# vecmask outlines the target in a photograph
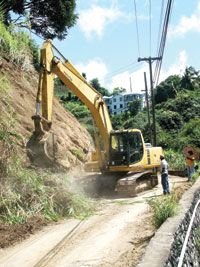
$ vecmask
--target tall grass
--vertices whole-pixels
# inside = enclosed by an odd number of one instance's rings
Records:
[[[154,199],[150,199],[148,202],[153,212],[153,223],[156,228],[159,228],[162,224],[162,223],[166,221],[167,218],[174,216],[177,212],[178,208],[178,204],[177,203],[178,199],[175,193],[172,194],[167,196],[159,197]]]
[[[29,70],[32,66],[33,63],[36,68],[39,66],[39,53],[38,48],[35,43],[29,36],[26,32],[20,31],[15,28],[11,25],[10,27],[6,27],[0,18],[0,57],[4,57],[8,59],[12,62],[18,65],[22,68],[26,70]]]
[[[74,217],[82,219],[92,214],[94,210],[94,202],[82,195],[71,192],[69,188],[68,178],[65,173],[59,174],[53,174],[49,172],[39,172],[32,169],[24,168],[22,162],[17,158],[15,158],[10,166],[7,178],[1,183],[0,196],[0,221],[12,223],[22,223],[32,216],[41,216],[50,220],[57,220],[64,217]]]
[[[0,111],[0,222],[17,223],[22,223],[32,216],[41,216],[50,220],[57,220],[63,217],[75,217],[83,219],[91,214],[94,209],[94,203],[89,199],[79,193],[75,193],[70,190],[70,186],[68,178],[65,173],[60,173],[42,172],[38,170],[27,168],[26,162],[18,152],[18,144],[21,140],[21,136],[16,132],[17,120],[11,104],[10,95],[11,85],[5,76],[0,76],[0,98],[1,102]]]

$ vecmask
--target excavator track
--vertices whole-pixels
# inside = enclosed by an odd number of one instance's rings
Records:
[[[83,187],[86,186],[86,188],[90,188],[93,193],[96,192],[98,196],[111,195],[115,195],[116,197],[116,194],[121,197],[134,197],[138,194],[147,190],[149,190],[153,188],[157,185],[158,185],[158,177],[156,173],[151,171],[143,171],[145,172],[135,173],[132,172],[128,173],[108,173],[85,176],[87,181],[83,181]]]
[[[157,185],[158,185],[158,178],[156,173],[145,171],[146,172],[134,173],[128,173],[126,176],[126,177],[121,178],[118,180],[116,185],[116,189],[115,189],[119,195],[127,197],[132,197],[137,196],[137,194],[147,190],[151,189]]]

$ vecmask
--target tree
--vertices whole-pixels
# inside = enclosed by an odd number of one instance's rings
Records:
[[[134,99],[134,100],[128,103],[128,109],[130,113],[130,114],[132,117],[136,116],[141,109],[142,105],[142,103],[141,99]]]
[[[126,89],[121,87],[117,87],[113,89],[112,95],[118,95],[126,92]]]
[[[188,90],[194,90],[200,87],[200,80],[199,71],[196,71],[193,67],[189,66],[191,67],[186,67],[184,74],[182,77],[181,82],[181,87],[182,87]]]
[[[78,16],[74,13],[76,5],[75,0],[57,0],[59,1],[51,0],[1,0],[0,5],[4,15],[4,22],[7,26],[8,24],[13,23],[18,26],[28,28],[34,31],[36,34],[40,35],[46,39],[52,39],[56,37],[61,40],[65,38],[68,33],[68,29],[75,25]],[[12,19],[12,12],[20,16],[16,19]]]
[[[183,126],[183,122],[182,117],[178,112],[174,112],[169,110],[167,111],[160,110],[156,117],[157,117],[157,120],[162,128],[162,129],[167,130],[171,130],[169,131],[175,130],[175,131],[179,130]]]
[[[90,83],[93,88],[97,90],[100,94],[104,96],[108,96],[110,95],[108,90],[100,85],[100,83],[98,79],[99,78],[95,78],[91,80]]]
[[[87,81],[87,77],[86,73],[82,73],[83,79],[84,77]]]
[[[156,104],[167,101],[170,98],[175,98],[175,97],[177,93],[180,89],[180,84],[181,78],[177,75],[172,75],[158,85],[155,91],[155,102]]]

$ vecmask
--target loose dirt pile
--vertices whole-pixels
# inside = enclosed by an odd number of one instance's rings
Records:
[[[27,238],[31,235],[35,233],[36,231],[40,230],[49,223],[48,222],[48,221],[44,219],[37,217],[31,217],[31,219],[26,222],[22,224],[10,225],[12,224],[0,224],[0,248],[3,248],[8,247],[14,244],[19,243],[23,240]]]

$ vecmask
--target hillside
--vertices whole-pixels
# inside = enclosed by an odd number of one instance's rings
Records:
[[[89,147],[91,138],[88,133],[73,116],[64,109],[57,99],[54,99],[53,108],[53,124],[52,129],[56,134],[59,147],[56,160],[59,166],[64,166],[66,170],[54,168],[49,169],[32,167],[27,156],[26,145],[34,129],[34,125],[31,117],[35,112],[35,99],[37,88],[38,73],[34,69],[31,64],[28,70],[22,70],[21,66],[13,63],[4,57],[0,59],[0,166],[0,247],[6,247],[22,240],[51,221],[57,221],[62,218],[71,217],[83,218],[89,215],[93,209],[93,203],[80,192],[75,191],[71,186],[71,180],[68,170],[72,170],[75,167],[82,168],[84,157],[83,148]]]
[[[37,90],[38,74],[32,67],[29,71],[24,71],[16,65],[2,59],[0,66],[0,77],[6,77],[10,88],[9,93],[11,97],[11,104],[15,114],[17,122],[16,127],[16,132],[23,137],[23,142],[19,144],[21,148],[25,148],[26,143],[30,137],[34,129],[34,125],[31,117],[35,112],[35,99]],[[57,156],[57,162],[68,169],[69,169],[76,165],[80,165],[81,161],[84,160],[84,155],[82,151],[84,147],[88,147],[90,144],[90,137],[86,130],[82,127],[75,117],[64,109],[57,99],[54,99],[53,108],[53,116],[52,131],[56,134],[58,141],[58,149],[59,153]],[[5,103],[2,103],[2,98],[0,100],[2,108]],[[22,153],[26,153],[24,149]],[[78,153],[79,157],[76,157]]]

